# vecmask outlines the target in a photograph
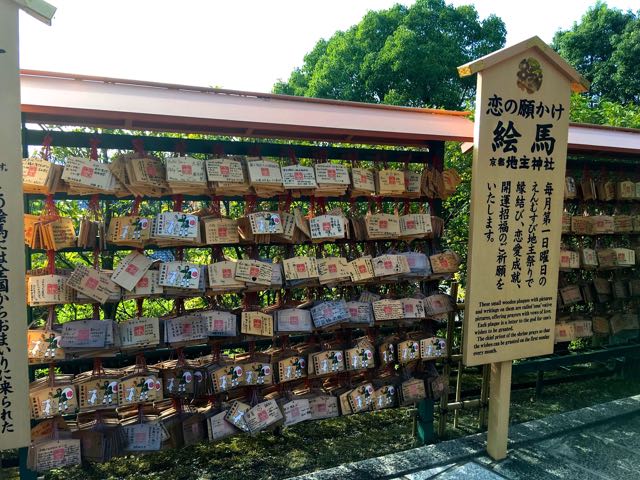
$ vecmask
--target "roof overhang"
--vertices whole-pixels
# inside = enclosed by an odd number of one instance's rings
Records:
[[[25,121],[29,123],[59,124],[140,130],[156,130],[180,132],[193,132],[251,137],[307,139],[357,143],[419,145],[429,141],[463,141],[473,134],[473,124],[467,117],[467,112],[454,112],[299,97],[155,83],[24,70],[21,75],[21,102]]]
[[[422,145],[430,141],[463,141],[463,151],[471,149],[473,140],[473,124],[468,118],[468,113],[394,106],[187,86],[34,71],[23,71],[21,75],[22,109],[26,123],[35,123],[178,132],[194,132],[246,137],[283,138],[369,144]],[[640,154],[640,130],[573,123],[569,128],[569,151],[573,153],[593,153]]]

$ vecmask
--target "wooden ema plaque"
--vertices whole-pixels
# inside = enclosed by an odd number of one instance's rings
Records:
[[[169,369],[162,369],[163,381],[164,395],[169,396],[182,396],[193,395],[195,388],[195,384],[196,378],[194,369],[187,367],[177,367]]]
[[[583,269],[594,269],[598,267],[598,260],[596,251],[594,249],[586,248],[581,248],[579,251],[579,263]]]
[[[454,273],[458,271],[460,263],[460,258],[455,252],[450,251],[432,255],[429,258],[431,264],[432,270],[434,274],[445,274]]]
[[[278,363],[278,381],[281,383],[297,380],[307,377],[307,363],[306,358],[302,355],[296,355],[280,360]]]
[[[317,187],[314,170],[313,168],[299,165],[291,165],[289,166],[281,167],[282,178],[284,187],[286,189],[312,189]]]
[[[397,359],[397,351],[395,345],[392,341],[385,340],[378,348],[379,357],[381,361],[381,366],[384,367],[393,364]]]
[[[353,324],[366,325],[372,326],[374,322],[374,316],[372,306],[370,302],[351,301],[346,303],[346,307],[348,312],[350,316],[349,323]]]
[[[272,264],[255,260],[238,260],[236,267],[236,271],[235,278],[238,280],[243,282],[264,285],[270,285],[272,280],[272,273],[273,269]]]
[[[371,259],[375,277],[381,277],[397,275],[411,272],[407,260],[407,258],[401,255],[393,255],[387,254]]]
[[[139,348],[149,346],[154,346],[160,344],[160,338],[159,319],[156,317],[135,317],[119,324],[118,333],[119,331],[120,344],[123,349],[132,348]]]
[[[118,402],[120,406],[135,405],[139,403],[155,401],[163,399],[162,388],[162,383],[156,374],[149,372],[145,374],[138,374],[130,375],[121,379],[118,394]]]
[[[191,187],[192,190],[196,186],[205,191],[207,179],[205,168],[205,162],[188,156],[181,157],[173,157],[165,158],[166,172],[166,179],[173,190],[173,185],[179,185],[185,188]]]
[[[397,347],[398,355],[398,363],[404,364],[421,359],[420,342],[417,340],[407,340],[402,342],[398,343]]]
[[[410,379],[401,383],[400,394],[400,405],[405,406],[410,405],[419,401],[427,397],[426,390],[424,381],[420,379]]]
[[[376,177],[379,195],[400,196],[405,193],[405,180],[404,171],[384,169],[376,172]]]
[[[346,233],[346,218],[340,215],[322,215],[311,218],[309,221],[309,227],[312,240],[319,240],[340,239],[345,238]]]
[[[39,193],[41,194],[54,193],[48,189],[48,182],[52,168],[54,164],[45,159],[34,157],[23,159],[22,166],[22,171],[23,187],[24,193]]]
[[[165,320],[164,337],[165,342],[171,344],[179,344],[202,341],[208,338],[208,328],[207,321],[202,317],[195,315],[184,315],[179,317],[171,318]]]
[[[198,316],[202,317],[205,320],[208,336],[219,337],[233,337],[237,335],[237,316],[230,312],[218,310],[208,310],[206,311],[198,312]]]
[[[248,425],[244,417],[251,408],[248,404],[238,401],[234,401],[231,405],[224,417],[225,420],[233,425],[237,428],[245,432],[249,432],[250,430]]]
[[[181,240],[187,242],[196,242],[199,238],[199,219],[197,216],[180,212],[164,212],[157,215],[153,224],[152,235],[160,242],[168,240]]]
[[[320,395],[310,399],[309,404],[312,420],[317,420],[336,417],[340,415],[338,404],[338,398],[334,396]]]
[[[91,191],[96,191],[113,192],[115,189],[115,180],[107,164],[104,164],[87,158],[73,157],[68,157],[63,170],[62,179],[74,187],[85,188]]]
[[[401,298],[400,301],[402,305],[403,315],[403,319],[421,319],[426,318],[425,304],[423,299],[411,298]]]
[[[272,316],[261,312],[254,311],[252,312],[241,312],[241,333],[260,336],[272,337],[274,332],[273,324],[274,324]]]
[[[427,214],[407,214],[399,217],[400,237],[409,239],[414,238],[422,238],[431,235],[433,232],[431,220],[431,215]]]
[[[578,252],[570,250],[560,250],[559,263],[560,270],[567,270],[576,269],[580,268],[580,261]]]
[[[31,408],[31,415],[32,419],[41,419],[57,415],[63,415],[77,412],[78,405],[77,396],[74,386],[70,384],[62,384],[51,387],[44,386],[30,391],[29,396]]]
[[[393,320],[402,319],[404,316],[402,302],[399,300],[393,300],[385,299],[373,302],[373,309],[376,322]]]
[[[352,181],[351,185],[352,189],[352,195],[358,195],[362,196],[375,194],[375,188],[374,173],[371,169],[357,168],[352,168],[351,173]]]
[[[360,257],[348,263],[348,271],[352,282],[357,283],[364,282],[371,279],[375,276],[371,257]]]
[[[163,434],[163,430],[161,425],[157,423],[139,423],[137,424],[127,425],[123,427],[123,432],[125,439],[125,450],[131,452],[157,451],[160,450]]]
[[[36,216],[25,216],[25,227],[29,224],[31,229],[29,232],[25,229],[25,243],[34,249],[41,249],[56,250],[76,247],[78,239],[75,231],[75,227],[72,219],[67,217],[58,217]]]
[[[299,309],[285,309],[275,311],[276,321],[276,329],[278,333],[307,332],[311,332],[313,328],[311,313],[307,310]]]
[[[241,431],[231,423],[226,421],[225,418],[228,412],[225,410],[209,418],[207,423],[208,435],[210,441],[217,441],[240,433]]]
[[[237,262],[229,260],[227,261],[215,262],[215,263],[207,265],[208,279],[208,285],[211,290],[224,292],[236,290],[239,290],[245,287],[245,283],[236,279],[236,268]]]
[[[350,277],[349,273],[350,269],[346,258],[342,257],[328,257],[326,258],[321,258],[316,260],[319,282],[323,285],[347,281]]]
[[[309,376],[321,376],[334,374],[345,370],[344,355],[343,351],[339,350],[329,350],[316,353],[310,355],[310,368],[313,368],[313,372],[309,371]]]
[[[250,432],[253,433],[261,431],[283,421],[284,419],[283,413],[275,400],[268,400],[258,404],[247,411],[244,415],[244,419]]]
[[[271,364],[262,362],[249,362],[243,364],[244,375],[243,380],[243,384],[249,386],[256,386],[271,385],[274,383],[273,378],[273,368]]]
[[[285,279],[289,281],[294,280],[301,280],[317,278],[319,276],[316,259],[311,257],[292,257],[284,260],[283,264]]]
[[[207,159],[205,162],[206,174],[209,182],[243,183],[245,182],[242,165],[240,162],[231,159],[216,158],[212,159]]]
[[[117,289],[117,285],[107,277],[101,274],[99,270],[82,265],[78,265],[66,282],[68,286],[75,290],[100,303],[105,303],[113,291]]]
[[[365,216],[365,225],[368,239],[393,239],[400,236],[400,224],[398,215],[384,214],[374,214]]]
[[[338,300],[336,301],[324,301],[311,308],[311,314],[315,328],[324,328],[350,320],[350,315],[346,308],[346,302],[343,300]]]
[[[107,345],[107,334],[108,328],[112,328],[111,323],[105,320],[77,320],[66,322],[62,327],[62,332],[60,338],[60,346],[68,350],[75,348],[92,348],[96,349],[103,348]]]
[[[238,230],[238,221],[234,219],[230,219],[207,217],[202,219],[205,243],[209,245],[230,244],[236,244],[240,242]]]
[[[227,365],[224,365],[217,368],[211,373],[211,377],[215,393],[225,392],[238,387],[242,385],[244,373],[244,370],[242,366],[238,364],[231,364]]]
[[[454,311],[454,305],[450,296],[443,294],[435,294],[429,296],[424,299],[425,309],[427,316],[437,319],[442,319],[450,312]]]
[[[150,240],[152,219],[138,216],[126,216],[124,217],[115,217],[111,219],[108,227],[107,236],[109,243],[139,247],[143,246]]]
[[[159,283],[161,286],[196,290],[199,288],[201,272],[200,265],[186,262],[174,261],[160,264]]]
[[[283,233],[275,237],[287,242],[294,242],[294,239],[302,240],[302,238],[299,229],[296,228],[296,222],[295,215],[287,212],[279,212],[280,217],[282,222]]]
[[[29,306],[43,306],[69,303],[73,303],[74,299],[74,290],[67,285],[69,277],[64,275],[51,274],[49,275],[28,276],[27,281],[27,302]]]
[[[367,345],[359,346],[345,350],[346,362],[346,366],[347,370],[358,370],[375,368],[375,361],[373,353],[374,349],[372,345]]]
[[[152,259],[138,252],[132,252],[121,260],[111,276],[111,280],[126,290],[130,291],[134,289],[138,283],[149,269],[153,263]]]
[[[282,185],[283,181],[280,166],[278,163],[272,161],[260,160],[247,161],[250,182],[253,184],[278,184]]]
[[[105,303],[114,303],[119,301],[123,297],[122,293],[123,291],[120,286],[111,280],[111,277],[114,271],[108,270],[97,270],[99,278],[99,286],[96,292],[101,295],[106,295]],[[96,303],[96,299],[86,293],[81,289],[77,289],[75,297],[75,303]],[[89,282],[88,280],[85,287],[89,287]]]
[[[90,410],[116,408],[118,404],[119,377],[110,375],[99,376],[97,375],[88,378],[77,385],[80,411]]]
[[[314,165],[316,180],[318,184],[331,185],[350,185],[350,181],[348,169],[342,165],[330,163],[320,163]]]
[[[256,212],[248,215],[248,218],[252,233],[255,235],[284,234],[281,216],[279,212]]]
[[[309,399],[302,399],[297,399],[287,402],[282,405],[282,411],[285,418],[284,425],[287,426],[293,425],[304,421],[313,419],[309,403]]]
[[[347,398],[351,413],[358,413],[373,409],[373,396],[375,389],[371,383],[366,383],[355,388],[347,394]]]
[[[27,347],[29,363],[44,363],[51,362],[55,360],[62,360],[66,357],[64,351],[60,345],[61,333],[51,330],[28,330],[27,335]]]
[[[46,472],[54,468],[61,468],[81,464],[81,447],[80,440],[76,439],[60,439],[58,440],[50,440],[37,443],[29,453],[31,469],[40,472]]]
[[[372,405],[374,410],[381,410],[386,408],[390,408],[395,406],[397,402],[396,395],[396,387],[393,385],[385,385],[373,391],[372,398]]]
[[[420,357],[424,360],[433,360],[441,357],[446,354],[446,339],[438,337],[428,337],[420,340]]]

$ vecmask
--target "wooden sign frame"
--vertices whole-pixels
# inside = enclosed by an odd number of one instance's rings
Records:
[[[507,447],[512,360],[552,353],[553,349],[563,198],[571,91],[585,91],[589,85],[575,70],[537,36],[493,53],[458,68],[460,77],[478,73],[472,178],[467,295],[465,302],[463,360],[466,365],[491,364],[488,446],[488,455],[497,460],[507,457]]]

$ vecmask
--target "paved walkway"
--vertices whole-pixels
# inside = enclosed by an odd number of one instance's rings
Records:
[[[555,479],[606,480],[640,479],[640,395],[513,426],[510,430],[509,457],[497,463],[485,455],[486,434],[480,434],[328,469],[296,478],[300,480],[359,479],[412,480],[486,480],[503,479],[524,480]]]

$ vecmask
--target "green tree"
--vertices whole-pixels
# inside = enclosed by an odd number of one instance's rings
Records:
[[[619,103],[605,100],[593,103],[585,95],[573,94],[571,100],[571,120],[575,122],[602,125],[640,129],[640,105],[634,104],[623,105]]]
[[[630,11],[624,12],[618,9],[608,7],[605,3],[599,1],[584,14],[579,23],[575,22],[571,29],[564,31],[558,31],[554,37],[552,47],[592,83],[589,94],[593,101],[605,100],[623,103],[638,102],[640,98],[640,77],[637,73],[640,60],[640,17]]]
[[[272,90],[277,93],[379,103],[459,109],[475,93],[475,78],[458,79],[456,67],[502,47],[505,42],[506,30],[502,20],[493,15],[480,22],[474,6],[453,7],[442,0],[418,0],[410,7],[396,5],[387,10],[370,12],[356,25],[343,32],[339,31],[328,40],[320,40],[304,58],[303,66],[295,69],[287,81],[278,81]]]

